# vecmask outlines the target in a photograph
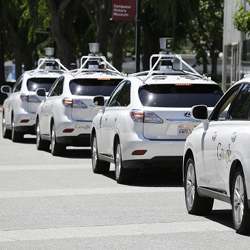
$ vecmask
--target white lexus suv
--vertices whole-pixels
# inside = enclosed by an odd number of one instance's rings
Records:
[[[24,134],[35,134],[36,113],[39,106],[44,97],[36,95],[36,92],[43,88],[45,92],[48,92],[54,82],[63,72],[68,70],[60,63],[59,59],[47,58],[39,59],[37,68],[33,70],[24,72],[20,78],[19,78],[14,86],[13,92],[9,86],[1,86],[1,92],[7,94],[8,98],[4,102],[3,106],[2,125],[2,136],[5,138],[11,138],[13,142],[18,142],[22,141]]]
[[[101,108],[96,106],[93,100],[94,96],[102,95],[107,99],[116,86],[124,79],[124,75],[115,69],[104,57],[96,55],[90,55],[82,58],[82,64],[81,68],[64,74],[55,82],[46,98],[40,106],[37,113],[36,120],[36,145],[38,150],[48,150],[50,145],[52,155],[61,155],[67,146],[90,146],[90,136],[92,120],[99,110]],[[45,95],[41,91],[39,95]]]
[[[168,161],[182,159],[184,144],[187,136],[198,123],[191,116],[191,106],[198,104],[205,104],[212,108],[222,95],[220,87],[215,83],[191,71],[187,72],[182,69],[184,63],[181,58],[173,55],[159,55],[155,64],[147,74],[143,73],[127,77],[115,90],[104,107],[99,112],[93,120],[91,135],[92,157],[92,165],[94,173],[101,173],[109,171],[110,163],[115,163],[115,175],[118,183],[123,183],[131,180],[131,170],[143,167],[147,165],[162,165],[166,166]],[[178,59],[179,61],[174,68],[172,62]],[[161,64],[160,70],[156,70],[159,64]]]
[[[250,138],[250,78],[244,78],[230,88],[218,103],[211,114],[208,119],[207,106],[197,106],[193,107],[192,116],[197,119],[203,122],[193,130],[192,134],[188,137],[185,145],[183,167],[186,206],[189,213],[204,215],[209,213],[212,209],[214,199],[218,199],[232,204],[232,211],[234,226],[238,233],[250,233],[250,168],[249,142]]]

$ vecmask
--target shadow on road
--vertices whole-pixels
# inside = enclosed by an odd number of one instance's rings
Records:
[[[182,182],[182,178],[180,174],[176,171],[163,169],[155,169],[149,168],[151,169],[144,169],[136,171],[127,185],[131,186],[152,187],[181,187],[183,186]],[[114,171],[110,171],[109,173],[103,175],[114,180],[115,182],[115,173]]]
[[[36,144],[36,138],[32,138],[28,137],[29,138],[24,138],[21,143],[28,144]]]
[[[60,156],[58,157],[66,158],[85,159],[89,159],[91,156],[91,150],[89,149],[77,149],[73,148],[75,149],[69,149],[65,150],[65,152]]]
[[[232,217],[232,210],[230,209],[224,209],[222,210],[213,210],[210,215],[204,216],[208,219],[221,224],[230,228],[234,229]]]

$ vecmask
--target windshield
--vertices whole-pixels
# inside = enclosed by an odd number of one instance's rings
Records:
[[[27,82],[27,87],[29,91],[35,91],[39,88],[44,88],[46,92],[50,92],[49,91],[52,85],[55,81],[58,78],[30,78]]]
[[[106,96],[110,96],[112,92],[115,88],[122,80],[123,79],[114,79],[106,78],[108,79],[102,78],[98,79],[77,79],[71,80],[69,84],[70,90],[73,95],[95,96],[100,95]]]
[[[144,106],[157,107],[191,107],[197,105],[203,104],[209,107],[213,107],[217,102],[223,94],[223,93],[219,86],[214,84],[185,84],[181,85],[175,84],[153,84],[151,85],[147,85],[140,87],[139,92],[139,97],[141,101]]]

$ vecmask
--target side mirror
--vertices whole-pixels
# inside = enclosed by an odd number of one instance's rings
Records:
[[[104,96],[98,96],[94,97],[93,101],[96,106],[104,106],[105,102],[105,100]]]
[[[12,91],[11,87],[7,85],[3,85],[1,88],[1,93],[9,95],[13,92]]]
[[[40,97],[46,97],[46,92],[44,88],[38,88],[36,91],[36,95]]]
[[[198,120],[207,120],[208,118],[208,109],[206,105],[199,105],[192,107],[192,117]]]

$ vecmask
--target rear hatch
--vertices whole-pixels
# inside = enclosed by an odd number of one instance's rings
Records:
[[[104,96],[107,100],[115,88],[121,81],[123,79],[117,78],[80,78],[78,79],[70,80],[69,87],[72,95],[74,96],[72,106],[72,119],[78,121],[92,121],[94,117],[100,109],[100,107],[98,107],[94,104],[93,99],[96,96]]]
[[[29,92],[29,94],[27,95],[21,95],[21,98],[24,103],[24,106],[27,111],[31,113],[36,113],[37,110],[39,105],[40,105],[41,101],[45,99],[45,97],[40,97],[36,95],[36,90],[40,88],[43,88],[48,93],[51,87],[57,78],[29,78],[27,82],[27,88]]]
[[[139,96],[141,101],[144,106],[144,128],[143,132],[145,138],[155,140],[185,140],[187,136],[191,133],[193,128],[199,123],[191,117],[191,110],[192,106],[202,104],[206,105],[209,107],[213,107],[223,94],[219,86],[215,84],[147,84],[139,88]]]

